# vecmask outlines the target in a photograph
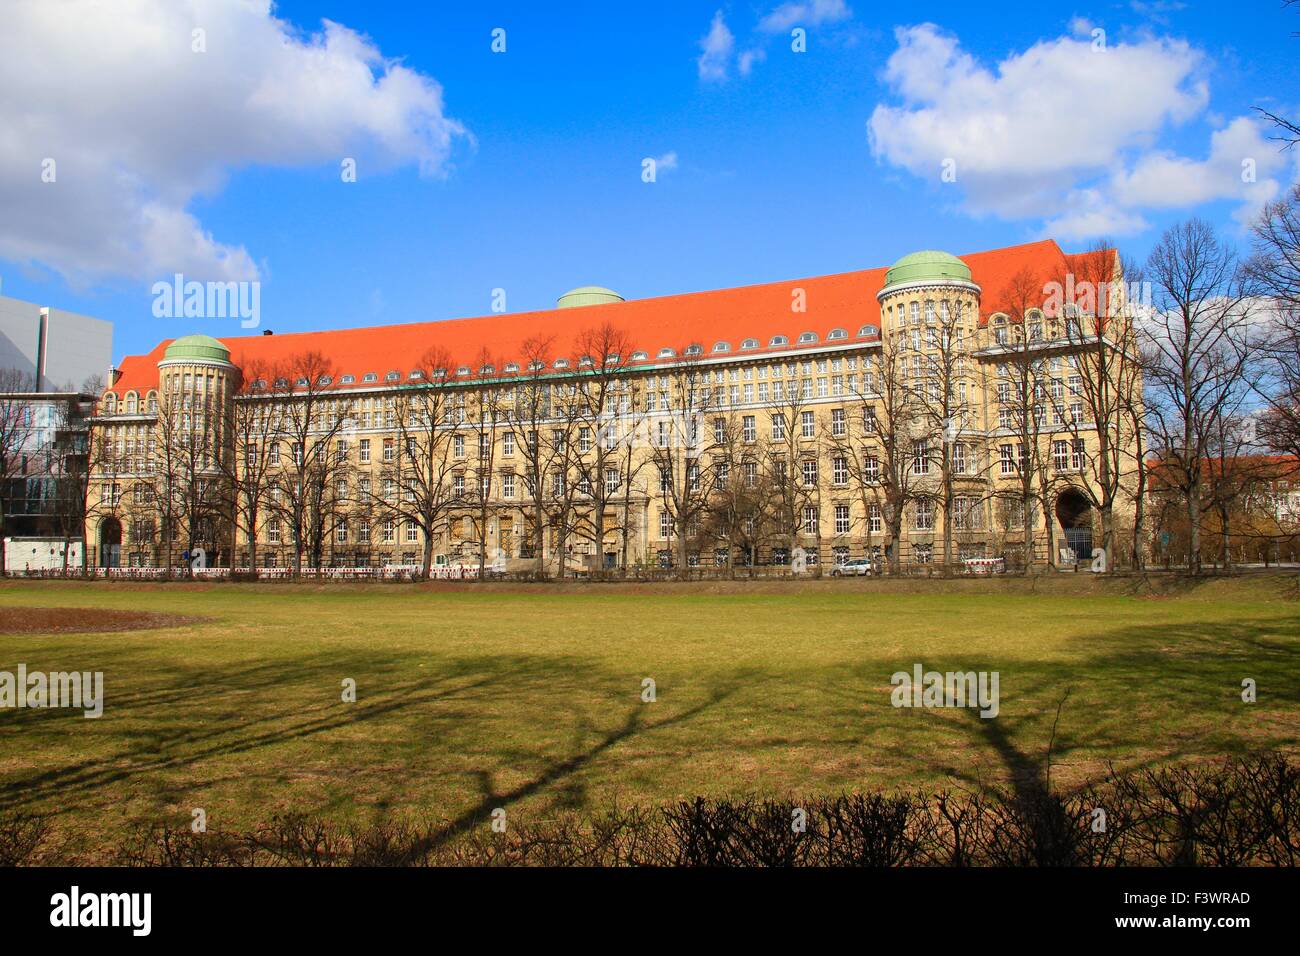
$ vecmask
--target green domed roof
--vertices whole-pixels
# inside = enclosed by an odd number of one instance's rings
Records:
[[[617,293],[607,288],[596,286],[585,286],[571,290],[560,297],[557,301],[557,308],[578,307],[623,302],[623,297]]]
[[[230,350],[216,339],[202,334],[193,334],[176,339],[165,349],[163,362],[196,361],[222,362],[230,363]]]
[[[901,258],[886,272],[886,286],[929,280],[955,280],[968,282],[972,281],[972,273],[968,266],[960,259],[945,252],[934,250],[927,250],[912,253]]]

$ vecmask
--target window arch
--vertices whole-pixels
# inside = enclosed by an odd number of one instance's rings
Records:
[[[670,358],[675,357],[676,351],[672,348],[666,347],[660,349],[658,353],[658,358]]]
[[[772,347],[785,346],[789,344],[787,336],[777,334],[773,336],[769,342],[769,346]]]
[[[146,411],[151,414],[158,412],[158,395],[156,391],[151,390],[147,395],[146,400]]]
[[[798,341],[799,344],[810,344],[815,343],[819,340],[815,332],[807,331],[800,334]]]
[[[730,344],[724,341],[716,342],[711,350],[715,353],[722,353],[730,351]]]
[[[847,331],[841,328],[835,328],[830,331],[827,336],[827,340],[837,340],[847,338]]]
[[[125,410],[127,414],[136,414],[138,409],[138,394],[134,391],[130,391],[126,394],[125,401]]]
[[[747,350],[759,348],[759,340],[752,338],[746,338],[741,344],[741,350]]]
[[[104,414],[115,414],[117,407],[117,396],[112,392],[107,392],[103,399]]]

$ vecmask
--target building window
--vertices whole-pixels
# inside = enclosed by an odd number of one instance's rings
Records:
[[[871,503],[868,509],[868,531],[871,533],[881,533],[883,526],[883,521],[881,508],[879,504]]]
[[[395,542],[395,534],[396,532],[394,519],[385,519],[382,528],[382,542],[387,544]]]
[[[659,537],[666,540],[672,536],[673,528],[673,522],[672,517],[668,512],[662,511],[659,514]]]
[[[850,530],[850,508],[846,505],[836,505],[834,510],[835,534],[847,534]]]
[[[808,535],[818,535],[819,521],[818,509],[814,506],[808,506],[803,509],[803,532]]]
[[[836,457],[832,459],[833,471],[833,483],[836,485],[845,485],[848,481],[847,459],[843,457]]]
[[[1069,442],[1062,440],[1052,442],[1052,456],[1054,469],[1058,471],[1067,471],[1069,467]]]
[[[999,447],[999,454],[1000,474],[1004,476],[1016,475],[1016,466],[1013,454],[1013,446],[1010,444],[1001,444]]]
[[[1083,439],[1074,439],[1071,443],[1071,469],[1075,471],[1083,471],[1086,461],[1085,443]]]
[[[816,487],[818,479],[818,462],[814,459],[807,459],[802,462],[802,473],[803,483],[805,487]]]
[[[915,503],[914,512],[914,528],[919,531],[932,531],[934,526],[934,519],[933,502],[928,499],[920,499]]]
[[[783,440],[786,435],[786,424],[784,415],[781,413],[776,413],[771,416],[771,435],[773,440]]]
[[[511,473],[507,473],[502,476],[502,482],[503,498],[512,499],[515,497],[515,475]]]
[[[812,438],[815,434],[815,428],[814,413],[811,411],[805,411],[801,413],[801,435],[805,438]]]
[[[832,409],[832,437],[844,437],[846,434],[846,416],[843,408]]]
[[[922,439],[917,442],[914,451],[913,470],[914,474],[921,475],[927,475],[930,471],[930,457],[927,439]]]
[[[743,416],[742,425],[742,436],[744,441],[750,443],[756,441],[756,423],[755,416],[751,415]]]
[[[872,455],[868,455],[864,460],[864,466],[863,475],[866,482],[872,484],[879,483],[881,475],[879,457]]]

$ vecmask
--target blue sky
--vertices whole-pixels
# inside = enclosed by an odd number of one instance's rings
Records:
[[[24,101],[0,93],[0,120],[30,131],[61,125],[72,170],[42,192],[27,184],[0,193],[19,213],[0,233],[0,292],[113,320],[116,356],[146,351],[161,339],[191,332],[242,335],[237,319],[155,319],[149,287],[175,267],[193,278],[255,278],[261,282],[261,326],[281,332],[426,320],[488,313],[493,289],[504,288],[509,312],[549,307],[568,287],[600,283],[634,298],[880,266],[919,248],[971,251],[1056,235],[1068,250],[1106,234],[1140,260],[1167,224],[1194,213],[1211,218],[1239,242],[1252,205],[1295,178],[1295,164],[1247,117],[1255,104],[1295,114],[1299,16],[1277,2],[1109,4],[1083,7],[1036,3],[888,5],[888,15],[863,2],[607,4],[387,4],[293,0],[262,11],[210,33],[206,55],[167,62],[118,90],[114,60],[60,97],[36,85]],[[249,61],[214,45],[259,27],[288,31],[310,52],[325,19],[349,28],[428,86],[413,95],[350,88],[347,114],[379,114],[335,128],[331,93],[307,93],[289,106],[314,116],[268,132],[265,112],[240,119],[247,92],[209,93],[210,77],[189,87],[180,70],[262,70],[268,58]],[[104,112],[122,108],[119,134],[97,135],[70,102],[106,84]],[[0,132],[0,179],[52,150],[39,134],[6,144]],[[121,222],[157,202],[184,221],[174,231],[140,238]],[[51,199],[79,169],[100,170],[105,181],[64,208]],[[51,25],[33,15],[10,42],[49,44],[75,23]],[[1043,90],[1070,109],[1048,106],[1052,124],[1020,116]],[[673,155],[651,184],[642,181],[642,159]],[[807,52],[792,52],[788,22],[807,23]],[[1256,183],[1231,183],[1242,157],[1258,164]],[[342,182],[339,155],[358,157],[357,182]],[[956,182],[941,181],[939,160],[958,152]],[[215,15],[199,0],[177,27]],[[491,52],[492,29],[506,30],[506,53]],[[395,133],[389,114],[417,103]],[[949,132],[973,115],[975,130]],[[333,51],[347,64],[351,40]],[[371,63],[375,83],[390,68]]]

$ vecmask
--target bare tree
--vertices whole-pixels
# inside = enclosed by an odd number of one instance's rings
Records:
[[[675,541],[678,574],[687,574],[690,541],[697,537],[713,488],[716,473],[702,466],[715,447],[712,429],[704,427],[704,417],[714,404],[714,397],[698,358],[699,344],[691,344],[682,350],[682,358],[665,372],[660,373],[657,407],[652,416],[651,460],[658,473],[650,478],[658,481],[658,499],[667,523],[670,538]]]
[[[1261,305],[1272,312],[1271,329],[1262,343],[1265,359],[1264,374],[1256,381],[1254,390],[1263,403],[1258,422],[1258,436],[1261,442],[1279,452],[1300,457],[1300,185],[1296,185],[1285,197],[1266,205],[1254,227],[1254,249],[1245,269],[1264,300]]]
[[[924,431],[919,424],[920,410],[908,381],[909,346],[905,328],[896,328],[883,335],[879,348],[853,390],[859,404],[856,415],[850,415],[861,438],[849,447],[861,456],[853,460],[862,498],[872,504],[879,502],[884,540],[883,547],[890,573],[899,574],[905,511],[916,500],[920,476],[915,466],[919,455],[927,453]]]
[[[793,550],[809,537],[820,554],[820,469],[822,436],[818,435],[816,427],[811,360],[805,359],[802,364],[792,361],[785,365],[785,378],[773,374],[768,384],[770,392],[766,407],[769,420],[756,422],[761,437],[767,435],[760,445],[763,480],[771,496],[768,506],[770,527],[776,540]],[[810,531],[804,515],[815,515],[817,520]]]
[[[1149,411],[1164,480],[1184,496],[1189,528],[1189,570],[1196,574],[1201,568],[1200,518],[1204,509],[1206,462],[1222,416],[1231,415],[1239,402],[1245,378],[1256,358],[1250,325],[1253,300],[1251,284],[1245,282],[1234,251],[1217,237],[1211,225],[1196,218],[1168,229],[1150,255],[1147,271],[1155,288],[1155,307],[1143,331],[1149,359],[1145,372]]]
[[[910,404],[916,413],[920,434],[914,436],[914,475],[919,478],[915,498],[938,506],[942,513],[944,574],[951,572],[955,502],[958,479],[966,479],[972,455],[976,461],[981,457],[973,401],[974,381],[966,314],[961,300],[925,299],[923,306],[924,313],[919,323],[913,324],[916,315],[910,316],[904,339],[909,366],[904,382],[911,395]],[[937,450],[937,469],[933,470]]]
[[[503,409],[505,421],[521,454],[524,503],[521,507],[522,514],[529,527],[529,547],[535,550],[536,574],[540,579],[546,577],[545,544],[548,497],[547,478],[551,475],[556,451],[554,441],[543,441],[541,434],[554,420],[552,401],[554,373],[548,372],[553,360],[554,341],[550,336],[533,336],[524,342],[521,349],[524,364]]]
[[[27,394],[35,390],[34,376],[17,369],[0,369],[0,542],[4,537],[6,519],[25,479],[28,459],[34,434],[31,403]],[[0,546],[0,575],[4,572],[4,549]]]
[[[255,574],[258,566],[258,535],[272,486],[272,450],[283,427],[281,403],[274,401],[273,374],[265,362],[254,360],[243,366],[240,386],[227,407],[228,429],[232,445],[232,453],[222,457],[224,484],[231,494],[229,511],[232,537],[237,539],[240,530],[244,533],[250,572]],[[232,573],[237,561],[238,541],[234,539],[231,550]]]
[[[501,363],[490,355],[485,347],[478,357],[479,382],[472,395],[473,403],[467,422],[475,453],[475,470],[465,503],[472,508],[478,563],[478,578],[486,581],[488,570],[488,542],[490,526],[493,520],[500,520],[500,516],[493,514],[496,486],[497,431],[502,418],[506,396],[506,384],[500,377]]]
[[[350,465],[335,444],[348,426],[352,410],[349,400],[338,395],[332,387],[337,376],[331,362],[318,352],[308,351],[296,355],[274,370],[271,388],[279,408],[280,440],[272,444],[270,513],[288,529],[291,547],[293,576],[301,576],[303,557],[307,555],[316,569],[321,566],[325,543],[340,521],[345,521],[349,494],[343,491]]]
[[[625,537],[626,525],[619,521],[610,522],[611,512],[619,500],[627,494],[625,483],[628,479],[620,446],[620,421],[630,409],[627,400],[627,375],[632,345],[625,333],[606,322],[582,332],[578,340],[580,359],[577,399],[574,406],[578,435],[578,453],[574,461],[579,486],[585,489],[590,502],[584,526],[597,558],[598,567],[603,567],[607,535],[613,532]]]
[[[1052,406],[1052,420],[1060,422],[1065,405],[1060,374],[1053,376],[1047,347],[1051,336],[1047,323],[1061,320],[1043,315],[1044,277],[1028,266],[1011,277],[1001,297],[1007,319],[993,330],[1006,353],[999,361],[995,396],[999,428],[1008,430],[1014,443],[1010,456],[1003,447],[999,454],[999,468],[1014,470],[1016,512],[1019,516],[1026,574],[1034,571],[1035,555],[1034,529],[1041,514],[1050,533],[1047,544],[1049,560],[1051,555],[1050,480],[1045,444],[1054,434],[1049,424],[1048,407]]]

